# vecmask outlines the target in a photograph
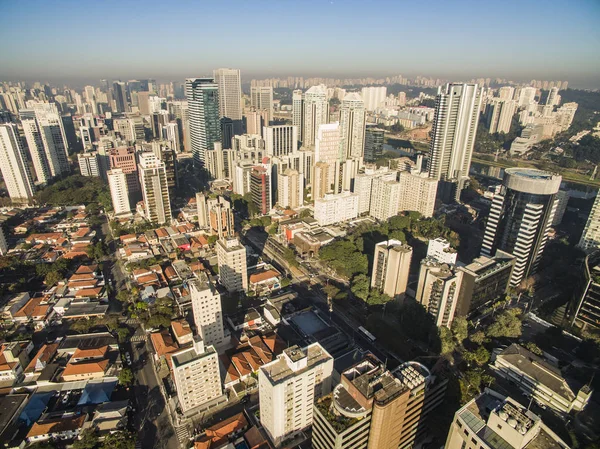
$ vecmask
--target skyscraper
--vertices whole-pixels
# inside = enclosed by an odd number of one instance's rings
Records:
[[[281,207],[295,209],[303,204],[303,184],[301,181],[301,177],[297,170],[288,168],[283,173],[278,173],[278,203]]]
[[[303,116],[303,92],[300,90],[294,90],[292,96],[292,125],[296,126],[299,131],[299,138],[302,142],[303,138],[302,134],[303,130],[303,122],[302,124]]]
[[[462,275],[461,271],[456,272],[452,266],[438,261],[432,258],[427,257],[421,261],[417,291],[415,296],[416,301],[423,305],[429,314],[433,317],[435,324],[439,327],[441,326],[450,327],[454,317],[458,302]]]
[[[600,194],[598,194],[595,200],[589,215],[583,232],[578,245],[583,251],[589,252],[600,247]]]
[[[269,156],[283,156],[298,152],[298,130],[296,126],[292,125],[280,125],[276,126],[264,126],[262,135],[265,140],[265,153]]]
[[[147,152],[139,154],[139,167],[140,183],[142,190],[146,219],[159,224],[169,223],[172,217],[167,177],[165,165],[154,153]]]
[[[251,86],[251,106],[258,110],[263,110],[268,111],[268,122],[273,120],[273,86]]]
[[[220,117],[227,117],[235,121],[242,121],[241,96],[241,86],[240,69],[220,68],[213,71],[215,83],[218,85],[219,99],[219,109]]]
[[[364,160],[367,162],[374,162],[383,155],[383,150],[384,141],[385,134],[385,130],[379,128],[375,125],[366,126],[365,136]]]
[[[124,82],[117,81],[113,83],[113,96],[117,113],[124,113],[128,111],[128,106],[127,97],[126,86]]]
[[[392,180],[388,176],[384,177],[377,177],[372,180],[370,206],[369,214],[378,220],[385,221],[398,214],[401,191],[401,184],[396,180],[394,174]]]
[[[246,248],[241,244],[237,238],[228,238],[219,240],[216,244],[219,272],[220,283],[230,292],[246,291],[248,287],[247,262],[246,257]]]
[[[209,229],[212,235],[216,235],[221,239],[234,236],[234,219],[233,212],[231,208],[231,204],[225,197],[221,196],[214,198],[207,198],[203,193],[197,193],[196,198],[198,213],[198,223],[200,227]]]
[[[271,169],[261,165],[259,166],[254,166],[250,174],[250,190],[254,204],[258,207],[261,214],[265,215],[270,211],[273,205],[271,187],[272,187],[271,178]]]
[[[201,273],[198,278],[192,278],[187,281],[191,299],[194,321],[198,334],[207,345],[221,345],[224,341],[224,335],[223,320],[221,302],[221,295],[205,273]]]
[[[112,202],[113,208],[115,215],[126,214],[131,213],[131,205],[129,195],[127,174],[121,169],[115,168],[107,172],[107,176]]]
[[[460,199],[460,192],[464,187],[469,178],[469,172],[482,99],[482,91],[477,84],[447,84],[443,90],[440,86],[436,99],[436,109],[431,133],[432,137],[429,153],[429,176],[442,182],[442,201],[447,202]]]
[[[399,200],[397,208],[397,212],[408,211],[414,211],[418,212],[424,217],[432,217],[434,213],[438,182],[434,179],[427,177],[425,173],[417,174],[406,171],[402,171],[399,175],[399,181],[400,187]]]
[[[394,239],[378,243],[375,247],[373,267],[371,279],[371,287],[377,289],[391,298],[398,296],[404,296],[407,287],[411,260],[413,251],[412,247],[398,240],[392,240]]]
[[[340,121],[341,141],[340,156],[344,159],[359,159],[364,157],[366,116],[364,101],[358,93],[349,93],[343,99],[341,103],[340,114]]]
[[[509,133],[511,127],[513,116],[515,115],[517,108],[517,102],[513,100],[507,100],[493,99],[492,102],[487,105],[487,123],[490,134],[499,133]]]
[[[0,124],[0,170],[5,184],[12,202],[19,204],[28,204],[32,202],[34,191],[34,187],[24,150],[22,146],[16,125],[7,123],[8,124]]]
[[[327,91],[326,86],[322,85],[317,86],[313,86],[305,92],[303,104],[303,123],[302,142],[303,146],[307,147],[315,145],[316,136],[320,125],[328,123],[328,112]]]
[[[127,180],[127,190],[130,202],[130,206],[134,206],[141,198],[141,191],[139,179],[138,170],[135,153],[135,149],[132,147],[120,146],[115,149],[111,149],[109,153],[109,163],[111,169],[121,169],[125,175]]]
[[[513,254],[516,259],[511,278],[511,286],[517,287],[520,282],[535,273],[545,246],[558,202],[556,196],[562,180],[561,176],[540,170],[524,168],[511,168],[506,169],[501,191],[494,196],[486,227],[481,250],[481,254],[489,257],[493,256],[497,249]]]
[[[188,100],[190,139],[190,145],[194,160],[194,164],[196,168],[202,167],[205,162],[205,152],[214,148],[214,143],[221,141],[221,126],[219,114],[219,103],[218,86],[212,78],[194,78],[192,79],[187,79],[185,84],[186,96]]]

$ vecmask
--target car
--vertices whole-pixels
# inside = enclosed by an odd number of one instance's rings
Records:
[[[127,351],[125,354],[125,358],[127,362],[128,365],[131,365],[131,357],[129,353]]]
[[[64,396],[61,402],[64,404],[67,404],[69,400],[69,393],[67,392]]]

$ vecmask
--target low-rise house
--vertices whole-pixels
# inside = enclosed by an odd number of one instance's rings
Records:
[[[13,314],[12,320],[18,323],[24,323],[31,322],[35,325],[36,329],[44,328],[49,322],[53,314],[52,307],[48,302],[49,297],[43,296],[36,296],[31,298],[18,310]]]
[[[102,359],[100,360],[94,360],[76,363],[68,363],[61,375],[61,380],[64,382],[68,382],[85,380],[98,379],[104,377],[106,372],[109,367],[109,359]]]
[[[43,370],[53,361],[57,354],[57,350],[59,345],[58,343],[54,343],[50,344],[44,344],[38,351],[28,364],[24,370],[25,382],[34,382],[39,378]]]
[[[261,316],[256,309],[251,308],[245,311],[241,311],[232,315],[227,316],[227,320],[233,329],[234,330],[239,330],[257,327],[261,325],[263,321]]]
[[[83,414],[84,415],[65,416],[57,418],[48,419],[34,423],[26,437],[27,442],[32,443],[53,439],[62,440],[74,439],[80,434],[87,419],[87,415]]]
[[[264,308],[263,309],[263,315],[266,321],[273,326],[277,326],[281,321],[281,316],[278,311],[275,307],[269,304],[265,304]]]
[[[21,380],[23,376],[24,368],[29,364],[29,355],[33,348],[33,342],[21,341],[17,342],[5,343],[0,346],[0,387],[10,387]]]
[[[184,318],[180,320],[172,321],[171,326],[172,331],[179,346],[183,346],[187,344],[191,344],[193,340],[193,333],[191,328],[189,324]]]
[[[194,444],[194,449],[219,449],[231,446],[230,443],[242,437],[243,433],[249,428],[248,422],[243,413],[239,413],[235,415],[207,428],[202,436],[197,439]]]
[[[65,311],[62,318],[65,319],[80,319],[84,318],[87,319],[95,317],[103,317],[107,313],[108,309],[108,305],[100,303],[95,301],[87,301],[85,302],[72,302]]]
[[[268,294],[273,291],[279,290],[281,287],[281,273],[269,265],[259,268],[249,275],[249,288],[258,295]]]
[[[128,400],[118,401],[108,402],[98,405],[94,411],[91,419],[84,424],[84,429],[93,429],[98,433],[99,439],[103,439],[110,433],[121,430],[126,428],[128,419],[127,413],[128,405]]]
[[[9,300],[2,308],[2,319],[9,321],[12,321],[15,315],[31,298],[30,294],[27,292],[16,293],[13,297],[12,296]]]
[[[164,360],[170,367],[171,363],[171,356],[180,349],[176,341],[173,340],[168,330],[165,329],[159,332],[150,333],[150,337],[154,350],[155,361],[159,364]]]

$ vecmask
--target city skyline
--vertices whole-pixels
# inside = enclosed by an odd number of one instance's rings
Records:
[[[18,3],[3,5],[0,33],[12,45],[3,47],[0,79],[13,80],[89,83],[101,78],[124,79],[151,77],[162,80],[174,80],[207,75],[220,66],[241,69],[243,79],[286,75],[336,77],[414,75],[419,74],[456,81],[480,77],[497,77],[520,81],[535,79],[567,79],[573,87],[600,88],[600,61],[596,56],[600,33],[594,23],[600,15],[600,4],[592,1],[579,1],[576,8],[564,1],[506,2],[497,10],[466,0],[454,2],[452,8],[438,1],[415,5],[384,1],[366,5],[358,1],[313,0],[299,4],[274,2],[213,4],[203,9],[192,2],[179,2],[176,8],[168,9],[157,2],[144,3],[144,8],[136,8],[137,1],[130,0],[123,2],[81,3],[62,2],[29,4],[27,10]],[[23,23],[28,25],[28,39],[10,39],[22,30]],[[116,9],[136,11],[135,16],[114,14]],[[227,33],[222,33],[223,17],[227,19]],[[204,45],[216,38],[220,45]],[[157,63],[157,56],[163,54],[167,59]],[[38,14],[30,15],[31,7]],[[248,28],[253,23],[262,25]]]

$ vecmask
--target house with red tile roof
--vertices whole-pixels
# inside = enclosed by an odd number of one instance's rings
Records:
[[[28,443],[33,443],[52,439],[63,440],[68,440],[76,438],[80,434],[87,419],[87,414],[81,414],[83,415],[66,416],[35,422],[27,434],[26,439]]]
[[[233,440],[242,435],[244,431],[248,429],[249,425],[247,420],[243,412],[235,415],[207,428],[202,436],[195,441],[194,445],[194,449],[218,449],[223,448],[228,445],[230,440]]]
[[[109,359],[103,359],[101,360],[97,360],[74,363],[68,363],[61,375],[61,380],[64,382],[70,382],[75,381],[96,379],[104,377],[105,374],[109,366]]]
[[[179,346],[182,346],[193,342],[193,335],[192,330],[189,324],[184,318],[180,320],[175,320],[171,322],[171,328]]]
[[[45,344],[40,348],[36,354],[31,360],[24,370],[25,380],[27,382],[31,382],[37,380],[41,373],[46,367],[56,356],[59,344],[57,343],[53,343],[51,344]]]

